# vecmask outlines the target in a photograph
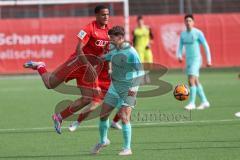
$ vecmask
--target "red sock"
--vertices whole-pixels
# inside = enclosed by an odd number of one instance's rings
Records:
[[[41,66],[37,68],[38,73],[42,76],[43,74],[47,72],[46,68],[44,67],[46,66]]]
[[[74,114],[74,111],[72,111],[70,106],[69,106],[61,112],[60,113],[62,119],[64,119]]]
[[[80,112],[78,119],[77,120],[80,124],[86,117],[87,119],[88,114],[89,116],[90,110],[89,112],[81,113]]]
[[[113,122],[117,123],[118,122],[120,118],[118,114],[116,114],[113,120]]]

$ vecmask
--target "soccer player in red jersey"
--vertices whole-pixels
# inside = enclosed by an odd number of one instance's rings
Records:
[[[45,62],[36,62],[30,61],[25,63],[24,66],[26,68],[31,68],[38,71],[45,85],[49,89],[54,89],[62,83],[76,78],[78,88],[80,89],[82,96],[69,105],[69,106],[59,113],[54,114],[52,117],[54,122],[54,126],[57,133],[61,134],[61,125],[63,120],[69,117],[84,107],[91,104],[96,105],[100,102],[106,93],[110,84],[110,80],[108,72],[108,63],[101,61],[99,57],[103,55],[109,43],[108,31],[109,9],[104,6],[100,5],[95,8],[95,13],[96,19],[81,29],[77,36],[79,40],[75,51],[69,58],[66,62],[59,66],[56,70],[51,73],[47,72]],[[77,121],[78,125],[85,119],[92,110],[91,108],[85,112],[79,114]],[[116,114],[113,124],[118,125],[116,122],[119,120],[119,116]]]

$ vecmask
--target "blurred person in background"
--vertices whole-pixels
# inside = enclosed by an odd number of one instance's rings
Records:
[[[153,35],[150,27],[146,25],[145,24],[142,16],[141,15],[137,17],[137,27],[134,29],[133,34],[133,45],[134,47],[137,51],[140,57],[141,62],[146,64],[143,65],[145,69],[151,69],[151,63],[153,63],[153,56],[151,48],[151,46],[153,42]],[[144,78],[143,84],[144,83],[150,83],[150,79],[148,74],[146,74]]]

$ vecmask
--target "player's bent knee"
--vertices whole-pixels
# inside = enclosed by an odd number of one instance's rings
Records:
[[[122,119],[122,124],[127,124],[131,121],[127,118],[122,118],[121,121]]]
[[[192,76],[191,78],[189,78],[188,82],[190,86],[194,86],[195,84],[195,80]]]
[[[123,124],[128,124],[130,121],[129,117],[128,119],[129,116],[125,113],[120,113],[119,116]]]
[[[108,119],[109,115],[109,112],[105,111],[102,111],[100,114],[100,120],[104,121]]]

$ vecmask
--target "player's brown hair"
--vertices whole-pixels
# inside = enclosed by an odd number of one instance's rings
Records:
[[[108,35],[113,35],[117,36],[120,35],[124,36],[125,35],[125,31],[123,27],[121,26],[116,26],[112,27],[108,32]]]

